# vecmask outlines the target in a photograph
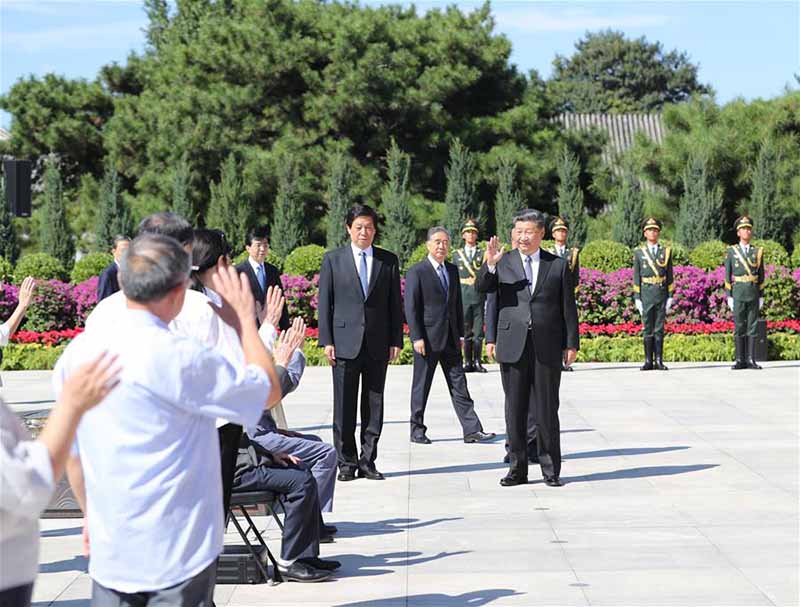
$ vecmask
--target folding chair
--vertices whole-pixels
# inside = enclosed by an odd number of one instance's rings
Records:
[[[283,532],[283,525],[274,510],[273,506],[278,500],[274,493],[267,491],[252,491],[250,492],[232,492],[230,502],[229,519],[234,525],[249,551],[254,558],[257,566],[269,585],[283,581],[276,560],[253,521],[247,510],[248,507],[264,506]],[[274,577],[270,577],[267,569],[262,562],[252,543],[248,538],[248,534],[252,531],[260,546],[266,551],[267,556],[273,567]],[[236,508],[246,520],[248,526],[245,531],[234,513]]]

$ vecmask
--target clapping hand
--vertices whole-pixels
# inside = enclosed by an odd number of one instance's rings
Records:
[[[285,303],[281,288],[274,285],[267,288],[265,303],[259,310],[259,320],[260,324],[268,323],[276,327],[278,326],[283,310]]]
[[[504,246],[501,246],[497,237],[498,236],[492,236],[489,240],[485,256],[486,263],[490,267],[495,267],[504,254]]]
[[[237,334],[241,335],[242,329],[248,321],[255,327],[255,304],[247,277],[244,273],[239,274],[235,268],[227,264],[222,256],[217,265],[218,271],[211,276],[212,289],[221,297],[222,307],[218,308],[209,302],[212,308],[225,322],[236,330]]]
[[[301,317],[297,317],[293,321],[289,329],[283,332],[275,346],[274,351],[274,356],[276,364],[286,368],[293,354],[302,344],[305,337],[306,323]]]

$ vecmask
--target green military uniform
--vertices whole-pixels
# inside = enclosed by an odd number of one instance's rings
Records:
[[[567,263],[573,287],[577,290],[580,280],[580,249],[577,247],[565,247],[562,252],[559,247],[555,242],[554,245],[549,251],[558,257],[565,259]],[[559,230],[569,231],[568,223],[562,217],[557,217],[550,223],[550,232],[555,240],[555,232]],[[562,371],[573,371],[572,366],[567,366],[562,363]]]
[[[482,264],[485,251],[476,243],[475,251],[467,252],[466,247],[455,250],[452,255],[453,261],[458,269],[460,281],[464,321],[464,372],[486,372],[481,363],[482,347],[484,336],[484,315],[485,295],[477,291],[475,287],[476,276]],[[471,220],[467,220],[462,230],[462,234],[467,231],[478,232],[476,223]]]
[[[763,248],[752,245],[744,245],[740,243],[728,247],[725,263],[725,288],[727,297],[732,299],[735,328],[734,333],[736,349],[736,363],[734,369],[752,368],[757,369],[762,368],[755,362],[755,346],[759,311],[763,298],[765,275],[763,260]],[[737,219],[734,225],[737,232],[743,228],[753,228],[750,217],[744,216]]]
[[[641,302],[644,332],[645,363],[641,370],[666,370],[663,359],[664,326],[668,302],[674,289],[673,278],[673,267],[670,247],[655,244],[655,253],[646,242],[634,251],[633,266],[633,292],[635,300]],[[644,223],[643,230],[654,228],[660,231],[662,222],[649,217]]]

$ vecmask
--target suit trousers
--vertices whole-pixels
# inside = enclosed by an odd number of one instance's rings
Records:
[[[506,392],[505,407],[506,429],[509,448],[510,471],[527,478],[528,465],[527,460],[527,449],[529,413],[530,407],[535,409],[537,451],[543,476],[559,476],[561,467],[560,434],[560,425],[558,415],[561,366],[553,367],[542,364],[535,355],[534,336],[529,330],[521,358],[515,363],[501,363],[501,370],[503,385]]]
[[[349,470],[374,465],[377,455],[377,447],[383,425],[384,407],[384,390],[388,360],[375,360],[367,354],[366,337],[357,358],[351,359],[336,358],[336,364],[332,367],[334,395],[333,432],[334,445],[337,451],[340,470]],[[360,399],[361,425],[360,439],[361,453],[359,457],[355,440],[357,405],[359,401],[359,383],[361,388]]]
[[[452,342],[449,338],[446,350],[439,352],[430,352],[424,357],[414,350],[413,371],[413,380],[411,394],[411,407],[410,432],[412,437],[420,436],[426,432],[427,428],[424,423],[424,414],[435,371],[438,365],[442,368],[455,412],[462,427],[464,435],[482,431],[482,425],[475,411],[474,402],[469,393],[461,359],[461,352],[452,346]]]
[[[93,580],[91,603],[91,607],[212,607],[217,565],[216,560],[198,574],[174,586],[155,591],[148,591],[132,593],[124,593],[105,587]]]
[[[248,469],[240,475],[234,487],[235,491],[270,491],[280,496],[285,511],[284,526],[282,537],[281,558],[286,561],[293,561],[299,558],[317,557],[319,553],[320,523],[322,519],[320,513],[316,481],[307,466],[302,465],[283,468],[271,467],[262,465]]]

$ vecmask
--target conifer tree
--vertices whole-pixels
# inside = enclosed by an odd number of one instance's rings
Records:
[[[708,172],[708,159],[704,153],[695,153],[688,158],[683,177],[684,192],[681,199],[676,227],[677,240],[690,249],[705,241],[721,239],[723,224],[723,200],[721,188],[713,184]]]
[[[40,250],[59,260],[67,270],[71,269],[75,259],[75,247],[72,234],[67,221],[66,210],[63,198],[61,175],[55,158],[51,156],[46,162],[46,167],[44,175],[44,187],[40,229]]]
[[[176,167],[173,178],[173,194],[171,207],[173,212],[194,224],[195,220],[195,215],[190,192],[191,168],[188,159],[188,155],[184,154]]]
[[[588,228],[586,210],[584,204],[584,194],[580,185],[580,164],[577,158],[565,148],[559,158],[558,167],[559,184],[557,192],[558,207],[560,216],[569,224],[569,239],[572,245],[583,246],[586,240]]]
[[[482,205],[478,204],[476,187],[477,181],[477,168],[474,154],[456,138],[450,146],[450,155],[448,164],[445,170],[447,184],[445,199],[444,225],[450,232],[453,242],[453,248],[460,247],[462,243],[460,232],[466,219],[470,218],[474,219],[481,225],[485,225]]]
[[[410,206],[409,182],[410,176],[410,156],[401,150],[393,138],[386,157],[387,181],[383,188],[381,199],[383,213],[385,220],[381,237],[381,245],[396,254],[403,268],[416,244],[413,217]]]
[[[515,215],[523,206],[521,197],[515,185],[517,165],[513,158],[504,156],[500,160],[497,167],[498,183],[495,201],[495,212],[496,232],[501,240],[506,241],[513,226],[513,219]]]
[[[328,203],[327,226],[327,236],[326,241],[328,249],[336,248],[346,243],[348,238],[345,228],[346,217],[348,212],[353,205],[354,200],[352,190],[354,178],[354,173],[350,160],[343,150],[333,152],[329,160],[327,199]]]
[[[303,202],[299,190],[297,165],[291,157],[285,155],[280,159],[278,177],[278,186],[274,212],[273,227],[271,231],[270,245],[277,255],[284,258],[292,251],[303,243],[305,239],[305,215]]]
[[[0,178],[0,256],[12,264],[15,264],[19,256],[20,250],[13,221],[13,217],[11,212],[6,203],[5,192],[5,180]]]
[[[95,235],[95,248],[99,251],[109,251],[113,244],[114,237],[118,235],[131,235],[133,228],[133,223],[130,209],[122,196],[119,175],[111,160],[108,160],[105,170],[103,182],[101,188]]]
[[[642,239],[641,226],[644,210],[644,202],[640,185],[635,174],[628,168],[623,175],[622,182],[617,190],[614,205],[614,221],[612,229],[612,236],[614,240],[630,247],[638,246]]]
[[[210,200],[206,220],[206,227],[220,229],[224,232],[229,243],[235,245],[245,242],[247,234],[252,222],[252,216],[250,207],[245,198],[243,182],[239,173],[239,166],[232,152],[222,164],[219,182],[210,184]]]
[[[753,235],[758,238],[782,241],[785,217],[778,201],[778,182],[777,167],[780,160],[778,152],[773,142],[767,138],[762,144],[755,165],[751,171],[752,191],[750,205],[750,211],[753,222]]]

